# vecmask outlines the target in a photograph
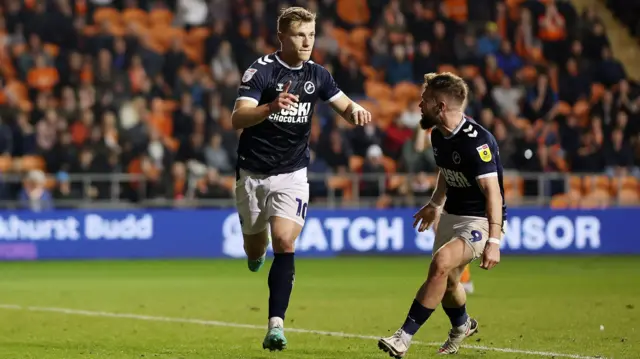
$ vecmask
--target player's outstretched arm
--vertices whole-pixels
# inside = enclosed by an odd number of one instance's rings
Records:
[[[502,196],[497,176],[488,176],[477,179],[478,183],[486,198],[486,211],[489,224],[489,240],[485,248],[482,261],[480,266],[485,269],[490,269],[499,263],[500,259],[499,245],[501,236],[503,220],[502,205]]]
[[[342,94],[339,98],[334,101],[330,102],[331,106],[335,112],[342,116],[346,120],[351,124],[363,126],[371,121],[371,113],[353,101],[346,95]]]
[[[298,96],[288,93],[291,84],[290,80],[285,86],[282,93],[271,103],[260,105],[258,106],[257,101],[249,99],[238,99],[235,104],[231,119],[233,128],[236,129],[242,129],[256,125],[265,120],[270,114],[278,112],[284,109],[289,109],[294,102],[298,102]]]

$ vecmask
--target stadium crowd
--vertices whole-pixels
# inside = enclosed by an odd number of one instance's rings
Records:
[[[234,168],[238,133],[231,128],[230,118],[242,72],[261,55],[277,50],[276,19],[280,7],[297,4],[318,12],[317,36],[313,59],[329,68],[342,90],[372,112],[375,126],[354,129],[322,104],[316,112],[311,131],[312,173],[332,173],[328,178],[311,176],[312,197],[321,201],[332,190],[345,199],[363,196],[377,197],[381,207],[430,192],[435,165],[427,134],[416,129],[420,116],[418,105],[423,74],[435,71],[452,71],[466,78],[472,91],[466,112],[492,131],[500,144],[500,154],[506,170],[526,172],[604,173],[596,177],[571,176],[569,181],[550,182],[543,186],[511,174],[504,179],[509,202],[530,195],[554,195],[553,206],[604,205],[618,198],[629,204],[637,202],[640,159],[640,87],[626,76],[625,70],[611,49],[604,25],[592,9],[579,14],[568,0],[301,0],[297,1],[223,0],[6,0],[0,8],[0,171],[5,175],[26,174],[23,183],[14,184],[5,178],[1,187],[1,199],[46,206],[50,199],[137,200],[157,198],[192,199],[232,198],[234,182]],[[114,186],[110,179],[120,173],[133,175],[133,179]],[[363,173],[358,192],[354,194],[351,173]],[[73,180],[80,174],[101,174],[92,182]]]

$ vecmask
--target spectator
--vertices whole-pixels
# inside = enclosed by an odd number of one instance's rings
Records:
[[[620,62],[612,57],[612,53],[610,47],[604,47],[602,50],[602,61],[598,73],[599,74],[598,78],[601,82],[607,86],[613,85],[623,80],[626,76],[625,70]]]
[[[222,139],[220,134],[212,134],[209,145],[205,149],[205,153],[204,153],[207,167],[216,168],[220,172],[224,174],[228,174],[233,172],[234,165],[233,167],[229,161],[229,157],[226,151],[222,146]]]
[[[527,96],[527,101],[525,110],[529,119],[533,121],[545,118],[555,106],[557,102],[557,96],[549,84],[549,80],[547,74],[541,74],[537,77],[536,86],[528,89]]]
[[[373,145],[368,148],[365,160],[362,169],[362,174],[365,176],[361,184],[360,195],[364,197],[376,197],[382,194],[380,190],[380,183],[376,176],[375,176],[386,172],[383,165],[383,152],[379,145]]]
[[[401,45],[396,45],[393,49],[393,57],[390,62],[387,71],[386,80],[390,85],[394,85],[400,82],[405,81],[413,81],[413,70],[412,63],[407,59],[406,54],[406,49]]]
[[[629,143],[625,141],[623,131],[620,129],[615,129],[611,135],[611,147],[608,148],[605,157],[606,172],[611,176],[627,175],[630,171],[629,171],[634,164],[634,156],[633,151]]]
[[[507,77],[513,77],[518,70],[523,66],[523,63],[519,56],[513,53],[511,45],[509,41],[503,41],[499,52],[497,53],[496,58],[498,66]]]
[[[19,200],[21,207],[33,211],[38,212],[52,208],[52,197],[48,190],[45,189],[46,178],[44,172],[37,170],[33,170],[28,173],[25,179],[24,186],[19,195]]]
[[[504,76],[500,86],[497,86],[492,89],[492,97],[496,105],[499,110],[499,114],[504,115],[507,113],[512,113],[516,115],[520,115],[520,102],[524,96],[524,91],[520,88],[513,88],[511,85],[511,80],[508,76]]]
[[[267,6],[261,1],[182,0],[178,2],[93,0],[73,9],[71,1],[33,2],[8,1],[0,18],[0,153],[14,157],[15,164],[23,154],[41,157],[48,173],[57,173],[56,198],[137,200],[155,198],[216,198],[230,195],[239,133],[229,123],[241,75],[257,58],[278,48],[274,17],[285,2],[278,0]],[[468,81],[470,94],[465,111],[493,132],[500,145],[504,166],[521,171],[596,171],[612,168],[608,173],[634,173],[628,159],[629,149],[640,162],[640,86],[629,79],[621,62],[615,56],[600,16],[591,8],[577,21],[574,7],[567,1],[521,2],[487,0],[468,2],[468,17],[452,5],[432,1],[394,2],[367,2],[359,11],[351,1],[307,1],[305,5],[319,12],[320,25],[313,60],[327,66],[345,93],[365,100],[378,120],[374,126],[352,128],[344,120],[336,121],[328,106],[319,105],[312,120],[311,143],[313,171],[333,171],[332,189],[348,198],[351,189],[337,188],[342,173],[353,171],[364,160],[363,171],[377,178],[363,182],[363,193],[386,197],[376,204],[404,203],[388,196],[427,195],[433,186],[432,176],[435,169],[428,137],[418,139],[423,130],[414,131],[421,115],[417,109],[424,74],[442,69],[458,73]],[[102,183],[91,182],[91,186],[70,185],[62,173],[84,176],[125,171],[147,179],[145,183],[123,183],[121,193]],[[639,25],[619,8],[631,10],[622,0],[607,2],[624,23]],[[418,174],[411,178],[400,176],[378,177],[394,170]],[[320,181],[315,196],[325,196],[325,181]],[[3,192],[16,199],[20,187]],[[534,183],[524,194],[537,194],[538,185]],[[101,11],[114,6],[118,12]],[[207,175],[206,166],[215,167]]]
[[[500,47],[502,41],[496,24],[494,23],[488,23],[485,29],[485,34],[480,37],[477,42],[478,50],[479,55],[486,57],[485,56],[497,53]]]
[[[570,57],[566,64],[566,70],[560,75],[558,99],[573,105],[579,100],[588,98],[590,90],[589,79],[584,73],[580,73],[576,60]]]
[[[418,50],[415,56],[414,61],[414,74],[413,81],[420,84],[424,82],[424,74],[434,72],[436,72],[437,68],[437,59],[433,55],[431,51],[431,44],[427,41],[421,41],[418,46]]]

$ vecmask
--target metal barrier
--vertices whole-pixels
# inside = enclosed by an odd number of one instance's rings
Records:
[[[187,182],[187,190],[184,198],[178,199],[156,196],[149,192],[150,181],[143,174],[112,173],[94,174],[70,174],[68,181],[75,190],[80,192],[80,197],[72,199],[54,199],[54,208],[128,208],[151,207],[188,208],[200,207],[225,208],[234,206],[233,178],[227,176],[222,178],[220,185],[225,185],[228,191],[228,198],[212,199],[196,198],[196,184],[203,177],[190,176]],[[308,173],[311,190],[310,206],[329,208],[371,208],[380,204],[381,198],[385,199],[386,207],[416,206],[426,203],[435,184],[434,173],[428,174],[431,185],[424,191],[415,194],[410,185],[422,174],[365,174],[347,173],[341,174],[319,173]],[[570,178],[575,175],[563,173],[533,173],[505,172],[505,182],[517,178],[524,192],[517,202],[507,204],[511,206],[546,206],[554,194],[566,192],[570,187]],[[23,178],[14,174],[0,175],[0,209],[25,208],[17,199],[22,186]],[[342,191],[328,184],[332,178],[348,179],[352,196],[348,199],[344,198]],[[390,190],[388,184],[393,179],[404,184],[404,188]],[[367,184],[369,189],[376,186],[375,195],[362,195],[363,184]],[[92,188],[100,187],[100,197],[90,196]],[[579,177],[602,176],[604,174],[584,174]],[[168,176],[165,180],[165,185],[172,185]],[[51,191],[55,189],[56,183]]]

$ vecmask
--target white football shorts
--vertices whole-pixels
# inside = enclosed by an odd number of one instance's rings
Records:
[[[254,174],[242,169],[238,171],[235,190],[236,198],[236,205],[240,220],[243,234],[256,234],[266,229],[272,216],[280,217],[292,220],[304,227],[309,197],[309,186],[306,167],[294,172],[275,175],[266,175]]]

